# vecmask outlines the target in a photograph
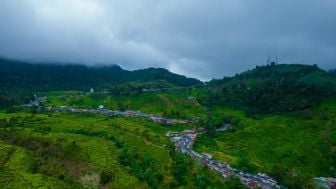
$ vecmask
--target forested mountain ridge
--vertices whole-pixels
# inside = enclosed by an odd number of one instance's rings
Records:
[[[0,106],[6,106],[25,103],[32,98],[32,92],[40,91],[63,90],[76,90],[89,91],[90,87],[97,90],[104,89],[108,89],[115,85],[117,85],[129,82],[149,82],[154,83],[153,86],[158,86],[154,84],[160,81],[159,85],[163,82],[170,86],[190,86],[203,84],[199,80],[172,73],[165,69],[159,68],[151,68],[133,71],[127,71],[116,65],[108,66],[100,66],[90,67],[82,65],[70,64],[35,64],[19,61],[11,60],[0,58]]]
[[[110,66],[90,67],[81,65],[40,64],[32,64],[4,59],[0,59],[0,72],[1,76],[0,81],[2,90],[15,89],[27,89],[36,91],[55,90],[88,90],[91,88],[102,88],[121,83],[134,81],[141,82],[145,82],[159,80],[164,80],[171,83],[176,86],[188,86],[202,84],[199,80],[172,73],[165,69],[159,68],[154,68],[132,71],[127,71],[116,65]]]
[[[0,145],[1,149],[0,168],[0,187],[21,188],[29,181],[38,186],[59,186],[55,188],[87,188],[86,178],[93,178],[95,186],[115,188],[176,188],[180,187],[203,188],[245,188],[236,177],[224,181],[221,176],[197,160],[176,152],[173,144],[166,134],[171,131],[176,132],[193,129],[201,129],[205,132],[195,138],[195,152],[209,154],[214,160],[225,162],[237,170],[241,170],[247,173],[265,173],[287,188],[314,188],[314,177],[335,175],[336,148],[335,121],[336,116],[335,76],[314,66],[300,65],[274,65],[260,66],[232,77],[211,81],[200,87],[183,87],[177,77],[170,78],[171,73],[164,69],[149,69],[134,71],[126,71],[117,66],[103,67],[89,67],[74,65],[42,65],[18,63],[11,65],[5,64],[0,70],[6,77],[1,77],[0,96]],[[86,114],[87,109],[94,112],[105,112],[109,110],[121,110],[112,112],[134,112],[139,116],[153,115],[173,120],[199,120],[199,122],[192,121],[187,124],[171,126],[160,124],[146,118],[122,116],[109,116],[105,118],[102,114]],[[31,108],[24,106],[9,108],[14,104],[22,104],[32,99],[32,94],[47,97],[47,101]],[[67,111],[47,111],[47,107],[75,109],[82,113]],[[94,93],[89,92],[90,87],[95,89]],[[79,88],[72,92],[73,85]],[[110,84],[106,78],[114,79]],[[115,77],[111,72],[120,74]],[[286,112],[295,112],[291,114],[282,114]],[[105,109],[97,110],[102,105]]]
[[[289,112],[297,110],[301,110],[313,107],[317,105],[324,99],[335,93],[336,82],[334,77],[326,71],[322,70],[315,65],[313,66],[293,64],[283,64],[279,65],[271,64],[273,65],[261,66],[257,66],[255,69],[247,71],[230,78],[226,78],[219,80],[214,80],[209,83],[210,88],[208,98],[208,103],[211,105],[228,105],[244,109],[250,113],[274,113]]]

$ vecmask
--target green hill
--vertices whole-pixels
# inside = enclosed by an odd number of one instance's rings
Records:
[[[165,69],[161,68],[151,68],[133,71],[127,71],[116,65],[108,66],[100,66],[90,67],[82,65],[70,64],[32,64],[28,63],[3,59],[0,59],[1,89],[14,88],[24,88],[37,91],[54,90],[89,90],[91,87],[96,88],[101,88],[112,85],[131,81],[144,82],[160,80],[164,80],[176,86],[188,86],[202,84],[199,80],[172,73]]]
[[[199,80],[172,73],[165,69],[159,68],[151,68],[133,71],[127,71],[116,65],[110,66],[90,67],[82,65],[70,64],[33,64],[29,63],[4,59],[0,59],[0,92],[0,106],[3,106],[22,103],[31,98],[31,91],[71,90],[79,90],[88,91],[90,88],[99,89],[111,88],[111,86],[128,82],[150,82],[155,86],[161,86],[153,84],[160,81],[166,82],[164,86],[192,86],[202,84]]]
[[[209,105],[222,105],[235,107],[244,109],[250,113],[275,113],[290,112],[315,107],[324,99],[335,93],[335,87],[336,81],[330,74],[322,70],[316,66],[300,65],[288,65],[284,64],[278,65],[273,64],[273,65],[262,66],[242,73],[233,77],[220,80],[214,80],[209,83],[210,87],[208,101]]]
[[[34,188],[38,187],[71,188],[241,188],[237,179],[224,182],[220,175],[187,156],[176,153],[169,138],[164,136],[167,131],[178,131],[203,127],[206,132],[196,138],[194,149],[200,153],[205,152],[211,154],[213,158],[227,162],[233,167],[253,173],[265,172],[288,188],[314,188],[313,177],[336,175],[336,118],[335,79],[333,75],[322,70],[315,66],[297,65],[271,65],[259,67],[242,73],[233,77],[210,81],[207,86],[195,87],[175,81],[179,76],[170,79],[171,73],[163,69],[149,69],[130,72],[115,66],[107,68],[92,68],[75,65],[40,65],[17,63],[15,69],[8,65],[6,69],[13,72],[1,79],[2,85],[1,93],[7,93],[5,100],[12,99],[12,103],[17,103],[16,99],[28,99],[32,89],[36,95],[49,97],[45,106],[55,106],[66,105],[78,108],[97,108],[100,104],[109,109],[137,110],[150,114],[171,118],[191,120],[196,117],[202,118],[203,122],[188,125],[166,126],[140,119],[120,117],[107,117],[95,115],[43,112],[35,109],[17,108],[15,114],[0,108],[0,188]],[[68,76],[72,74],[71,80],[51,81],[40,78],[32,79],[33,75],[26,70],[32,69],[35,75],[46,68]],[[86,84],[81,81],[96,83],[95,89],[105,89],[103,93],[89,93]],[[108,82],[109,72],[126,74],[127,78],[117,74],[112,77],[121,79]],[[226,132],[215,131],[224,124],[230,124],[230,129]],[[169,90],[149,90],[145,92],[138,89],[150,89],[173,88]],[[78,89],[74,91],[59,91],[68,87]],[[85,74],[100,78],[87,79]],[[53,76],[50,70],[50,77],[55,79],[59,76]],[[50,81],[51,86],[43,85]],[[7,102],[2,100],[0,94],[0,103]],[[5,77],[11,84],[6,83]]]
[[[179,187],[186,188],[203,188],[207,186],[214,188],[223,188],[224,183],[220,176],[203,167],[192,160],[187,156],[175,153],[168,138],[164,136],[168,128],[144,120],[117,118],[108,119],[100,116],[87,116],[60,114],[56,115],[30,114],[25,113],[7,114],[0,113],[1,125],[0,130],[0,188],[7,188],[175,188]],[[180,127],[168,129],[178,130],[185,129]],[[9,129],[14,124],[15,128]]]
[[[304,117],[293,115],[282,115],[272,114],[260,116],[256,118],[246,115],[243,111],[236,109],[224,107],[212,107],[212,117],[223,120],[221,123],[230,123],[232,127],[232,131],[226,132],[208,133],[197,138],[195,145],[195,149],[200,152],[206,152],[212,155],[216,159],[223,160],[230,163],[234,167],[252,172],[265,172],[271,175],[284,185],[289,189],[312,188],[313,178],[322,176],[326,177],[336,175],[336,118],[336,98],[334,97],[323,101],[318,107],[313,108],[306,112],[308,116]]]

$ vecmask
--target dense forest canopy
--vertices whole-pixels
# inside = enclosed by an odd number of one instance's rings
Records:
[[[41,90],[39,91],[48,90],[88,90],[92,87],[96,88],[100,88],[116,84],[133,81],[144,82],[159,80],[164,80],[178,86],[188,86],[201,84],[200,80],[188,78],[184,76],[172,73],[165,69],[159,68],[154,68],[132,71],[127,71],[116,65],[109,66],[91,67],[80,65],[41,64],[30,64],[22,62],[0,59],[1,89],[18,88],[24,88],[32,90]]]
[[[277,65],[273,64],[271,65],[256,67],[255,69],[247,71],[233,77],[220,80],[214,80],[209,83],[210,89],[208,99],[208,103],[211,105],[227,105],[242,108],[251,113],[278,113],[306,109],[317,105],[325,98],[335,93],[335,79],[328,73],[315,66],[301,65],[285,65],[287,64]]]
[[[0,92],[0,106],[5,106],[15,104],[19,104],[31,99],[31,91],[38,91],[65,90],[80,90],[89,91],[90,87],[97,90],[102,89],[111,88],[111,86],[129,82],[155,82],[159,80],[169,84],[165,86],[190,86],[203,84],[199,80],[172,73],[165,69],[159,68],[151,68],[133,71],[127,71],[116,65],[95,67],[90,67],[82,65],[48,64],[32,64],[24,62],[9,60],[0,58]]]
[[[159,68],[151,68],[133,71],[127,71],[116,65],[90,67],[82,65],[48,64],[34,64],[4,59],[0,59],[0,106],[6,106],[16,104],[22,104],[32,98],[32,92],[41,91],[64,90],[76,90],[89,91],[90,87],[96,90],[105,90],[116,93],[137,93],[142,91],[142,89],[160,88],[183,87],[193,86],[203,84],[199,80],[172,73],[165,69]],[[336,80],[333,76],[336,71],[332,70],[328,72],[322,70],[316,66],[300,65],[273,64],[264,66],[257,66],[255,69],[244,72],[233,77],[228,77],[218,80],[213,80],[208,83],[209,92],[204,101],[208,106],[219,105],[231,106],[244,109],[249,113],[275,113],[288,112],[306,109],[316,106],[324,99],[335,93]]]

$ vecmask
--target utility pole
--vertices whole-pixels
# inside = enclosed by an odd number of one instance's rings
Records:
[[[268,54],[267,59],[267,65],[271,64],[270,63],[270,56]]]

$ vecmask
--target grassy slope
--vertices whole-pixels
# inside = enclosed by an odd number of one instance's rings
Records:
[[[222,159],[231,163],[237,167],[242,159],[248,159],[251,166],[256,171],[271,172],[274,165],[278,164],[283,167],[291,167],[293,172],[299,172],[308,177],[323,175],[328,175],[330,170],[330,155],[325,152],[330,152],[332,146],[336,141],[335,130],[336,100],[331,99],[325,102],[319,107],[309,112],[303,112],[301,116],[295,115],[270,115],[255,119],[245,116],[244,111],[236,110],[231,108],[217,107],[212,110],[212,120],[215,125],[220,123],[226,118],[233,119],[236,125],[243,126],[243,129],[233,133],[224,133],[220,134],[213,139],[205,136],[200,138],[196,144],[196,148],[202,151],[211,152],[215,158]],[[197,116],[207,119],[206,108],[199,104],[187,100],[187,96],[194,96],[198,97],[204,93],[204,91],[195,90],[187,91],[164,93],[145,93],[139,96],[119,97],[109,97],[103,96],[100,101],[89,96],[83,97],[88,99],[86,105],[90,105],[89,102],[97,104],[106,102],[110,98],[114,99],[116,104],[122,104],[128,102],[130,109],[141,110],[145,112],[157,114],[162,114],[161,109],[169,110],[180,111],[180,116],[190,118]]]
[[[236,132],[221,133],[212,138],[205,136],[198,139],[195,146],[198,151],[204,151],[209,152],[217,159],[221,159],[241,168],[249,169],[253,171],[261,171],[271,173],[274,166],[277,165],[284,168],[288,168],[290,173],[298,173],[310,178],[317,176],[327,176],[331,174],[330,169],[333,165],[331,159],[331,154],[334,150],[336,145],[336,98],[327,101],[317,108],[310,112],[305,112],[305,117],[291,116],[271,116],[265,116],[258,119],[253,119],[245,116],[242,111],[226,108],[215,108],[214,113],[223,117],[232,117],[236,119],[236,123],[244,127]],[[243,159],[247,159],[247,163],[241,164]]]
[[[315,176],[329,176],[330,172],[332,154],[335,150],[336,138],[335,132],[336,114],[336,99],[332,98],[311,111],[303,112],[299,115],[269,115],[256,118],[247,117],[243,111],[230,108],[217,107],[212,110],[212,120],[215,125],[226,119],[233,120],[234,124],[239,130],[235,132],[217,134],[214,138],[205,136],[198,138],[195,147],[198,151],[213,154],[214,158],[224,160],[230,163],[234,166],[252,171],[272,173],[275,166],[279,166],[289,173],[285,179],[291,180],[293,175],[299,174],[304,176],[307,180]],[[46,123],[26,125],[26,129],[36,129],[40,132],[47,130],[50,134],[41,136],[45,137],[51,135],[48,140],[59,142],[59,137],[67,143],[71,141],[81,141],[78,137],[84,137],[84,140],[94,140],[91,151],[84,151],[80,153],[80,159],[86,163],[93,162],[95,172],[101,172],[108,161],[99,159],[106,154],[107,148],[97,157],[93,156],[86,159],[84,154],[97,154],[93,146],[101,146],[107,140],[103,137],[107,135],[114,137],[128,148],[131,154],[142,158],[147,152],[154,157],[156,169],[165,176],[165,184],[169,183],[172,177],[172,161],[167,152],[162,146],[171,144],[169,140],[162,135],[167,131],[174,129],[179,130],[186,129],[186,127],[168,128],[142,120],[134,119],[115,118],[107,121],[104,117],[96,116],[76,116],[63,114],[55,117],[50,117]],[[55,93],[47,94],[52,105],[74,104],[78,99],[86,107],[97,107],[100,103],[111,109],[121,109],[126,102],[129,109],[139,110],[149,113],[163,115],[162,108],[168,112],[172,110],[180,112],[180,116],[168,113],[167,117],[179,117],[192,118],[196,116],[207,118],[206,108],[197,103],[188,101],[187,96],[198,96],[204,95],[204,91],[196,90],[187,90],[182,92],[156,93],[146,93],[136,96],[129,96],[125,97],[104,95],[96,96],[89,95],[61,100],[57,96],[61,94]],[[117,172],[124,177],[138,185],[143,184],[134,174]],[[110,150],[120,154],[120,149],[114,149],[112,144]],[[7,114],[0,114],[0,118],[10,116]],[[114,161],[119,165],[118,158],[114,157]],[[125,170],[121,164],[121,168],[112,168],[119,170]],[[93,132],[94,137],[90,136]]]
[[[197,89],[191,90],[179,90],[171,92],[147,93],[143,93],[139,95],[121,96],[113,96],[105,94],[87,94],[83,96],[75,96],[68,98],[59,98],[60,94],[54,95],[58,93],[53,92],[47,93],[42,94],[47,95],[51,105],[71,105],[79,107],[83,107],[96,108],[100,105],[104,105],[107,109],[132,110],[139,110],[147,113],[151,113],[157,115],[163,115],[169,117],[175,117],[191,119],[200,116],[205,118],[206,109],[198,103],[187,99],[190,96],[198,96],[204,93],[204,91]]]
[[[156,172],[164,176],[162,182],[158,184],[160,188],[166,188],[172,185],[174,181],[172,173],[172,160],[169,154],[170,150],[163,147],[163,145],[169,146],[170,142],[164,135],[168,130],[179,130],[186,129],[186,127],[168,128],[161,126],[157,124],[136,119],[127,120],[122,118],[107,119],[101,116],[85,116],[61,114],[59,115],[51,116],[39,122],[30,123],[26,123],[22,126],[16,126],[16,130],[11,132],[1,128],[0,135],[1,139],[0,143],[0,184],[1,188],[34,188],[38,187],[45,188],[81,188],[83,183],[86,185],[96,186],[100,185],[92,179],[97,174],[101,176],[104,171],[113,176],[105,186],[111,188],[148,188],[147,181],[137,177],[131,167],[122,164],[120,158],[123,149],[127,148],[129,153],[134,158],[133,161],[141,161],[146,154],[150,156],[153,160],[151,168]],[[207,173],[207,174],[214,186],[222,183],[219,175],[212,173],[208,170],[205,170],[200,166],[194,163],[190,171],[194,173]],[[0,118],[9,118],[17,114],[0,114]],[[195,186],[191,174],[187,186]],[[30,114],[20,114],[22,118],[25,116],[30,117]],[[35,117],[47,117],[44,115],[36,115]],[[89,182],[91,177],[92,182]]]

